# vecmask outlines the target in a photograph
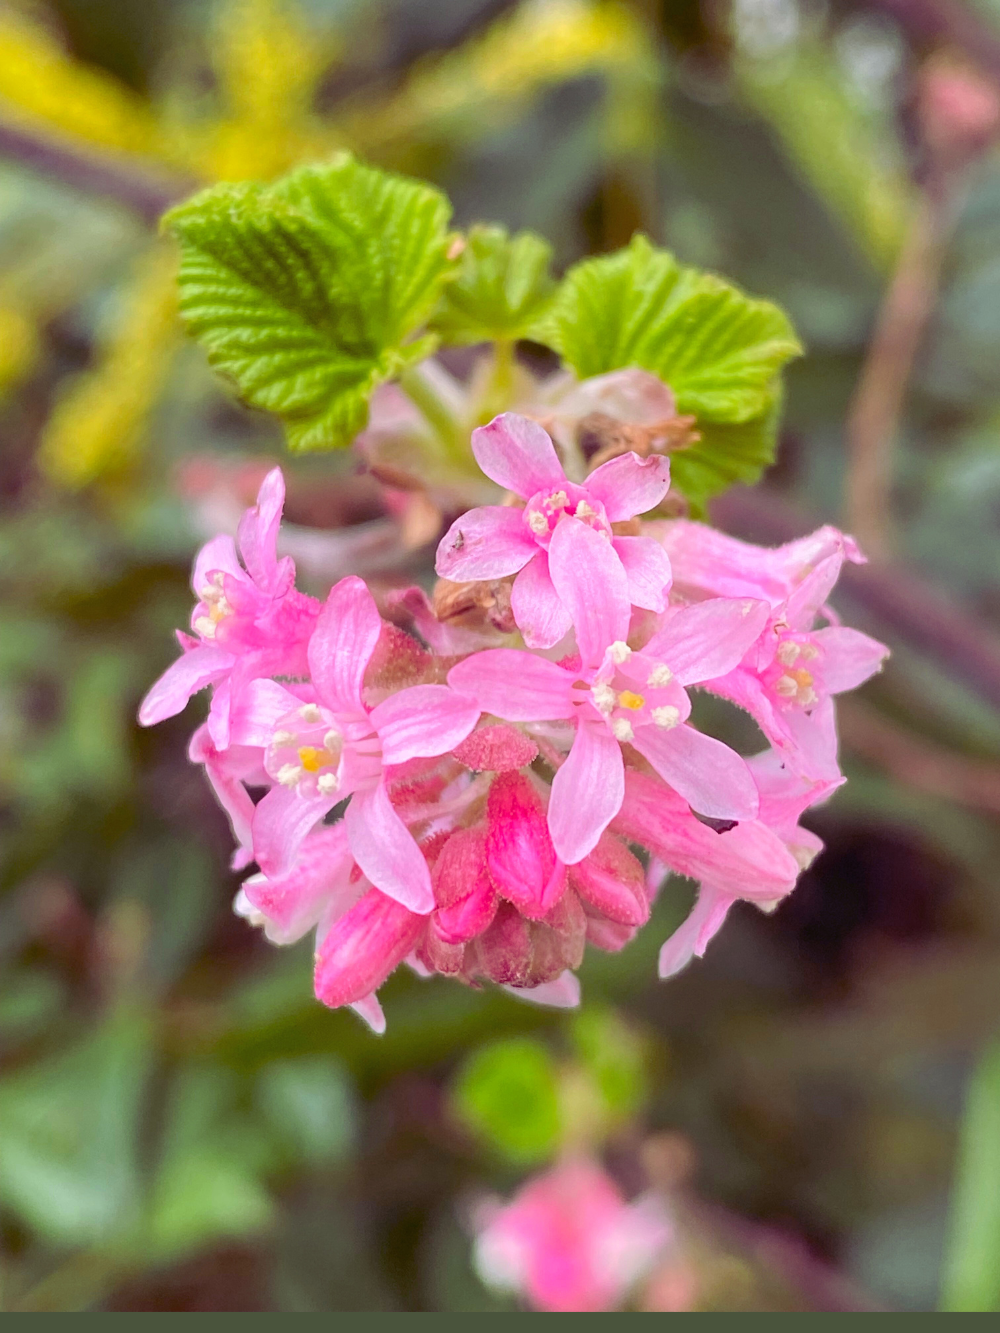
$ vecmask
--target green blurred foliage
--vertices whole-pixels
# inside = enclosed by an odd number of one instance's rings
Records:
[[[902,734],[970,768],[978,788],[928,788],[918,762],[846,749],[849,784],[813,821],[830,849],[773,918],[739,905],[702,962],[665,987],[654,981],[657,948],[690,907],[692,886],[669,880],[645,929],[619,954],[590,953],[581,972],[586,1006],[577,1017],[400,971],[384,989],[389,1032],[376,1041],[350,1013],[328,1013],[312,999],[308,945],[277,953],[230,916],[229,833],[183,751],[199,710],[151,736],[132,725],[140,695],[174,653],[170,632],[189,616],[188,563],[197,544],[253,495],[253,469],[283,455],[278,427],[235,406],[178,332],[153,230],[128,206],[5,159],[0,172],[0,1222],[5,1309],[496,1310],[472,1273],[459,1200],[489,1184],[505,1190],[579,1131],[625,1146],[647,1129],[682,1132],[700,1158],[696,1189],[723,1210],[797,1234],[885,1305],[906,1310],[936,1305],[956,1135],[961,1143],[943,1305],[996,1306],[995,1059],[981,1062],[958,1130],[969,1057],[996,1033],[1000,846],[988,780],[1000,754],[997,709],[920,644],[897,638],[845,593],[837,604],[849,621],[893,641],[894,663],[863,700]],[[272,176],[343,145],[430,180],[454,201],[457,227],[494,220],[508,231],[474,232],[452,291],[488,286],[511,339],[547,300],[546,246],[556,274],[643,231],[685,264],[711,268],[788,309],[809,353],[792,366],[770,494],[834,522],[841,511],[844,417],[878,303],[919,192],[922,167],[911,124],[912,78],[929,38],[868,4],[604,5],[309,1],[289,21],[248,3],[228,28],[217,6],[60,3],[48,27],[42,5],[3,7],[0,127],[14,104],[26,123],[203,183]],[[1000,625],[998,300],[1000,170],[991,151],[969,170],[897,443],[900,558],[987,629]],[[382,521],[380,509],[346,510],[355,480],[345,464],[286,458],[292,519],[301,527]],[[718,423],[757,466],[764,462],[755,420]],[[732,1282],[721,1305],[758,1300]],[[184,468],[212,462],[198,485]],[[419,555],[405,577],[430,577]],[[73,58],[56,36],[65,19]],[[974,6],[994,26],[995,5]]]

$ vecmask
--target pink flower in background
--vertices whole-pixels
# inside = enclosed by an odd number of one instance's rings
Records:
[[[627,1204],[613,1181],[597,1163],[583,1157],[563,1161],[525,1184],[508,1204],[483,1205],[474,1253],[475,1267],[486,1285],[521,1296],[535,1310],[549,1312],[599,1312],[617,1309],[637,1280],[647,1273],[673,1240],[674,1229],[661,1201],[653,1194]]]
[[[571,614],[550,574],[550,547],[556,533],[565,524],[598,533],[613,552],[630,604],[657,611],[663,610],[670,581],[670,567],[662,546],[647,536],[615,536],[611,524],[642,514],[658,505],[669,487],[669,464],[665,458],[624,454],[600,466],[580,486],[568,480],[549,436],[535,421],[507,412],[472,433],[472,449],[483,471],[496,483],[525,500],[525,507],[489,506],[471,510],[454,523],[437,548],[437,574],[453,581],[487,580],[517,574],[510,597],[514,618],[529,647],[546,648],[558,643],[571,628]]]
[[[744,761],[725,745],[687,725],[691,705],[684,686],[706,681],[730,671],[758,638],[768,617],[767,603],[751,599],[716,599],[679,610],[639,653],[626,645],[631,609],[624,571],[605,540],[582,524],[563,523],[554,532],[549,550],[551,579],[575,626],[580,662],[572,667],[513,649],[488,650],[466,658],[449,672],[449,683],[488,712],[512,722],[568,722],[575,728],[569,756],[553,778],[548,824],[558,856],[571,866],[588,854],[621,807],[624,794],[624,764],[620,743],[629,742],[700,814],[737,820],[754,817],[758,795]]]
[[[180,713],[192,695],[209,685],[215,685],[208,725],[213,744],[221,751],[229,745],[231,696],[251,679],[279,674],[300,675],[306,671],[306,647],[319,611],[319,603],[294,589],[295,568],[290,558],[277,559],[276,546],[285,492],[282,472],[276,467],[263,479],[255,508],[246,511],[239,525],[237,541],[242,565],[233,538],[224,535],[214,538],[197,553],[191,583],[198,599],[191,623],[197,637],[178,633],[183,653],[151,688],[140,706],[139,722],[148,726]]]
[[[349,576],[331,589],[308,646],[308,665],[314,699],[306,703],[276,683],[248,723],[268,731],[263,766],[274,785],[257,806],[253,818],[253,852],[262,870],[271,877],[289,871],[304,837],[336,804],[351,796],[344,819],[351,854],[372,884],[418,913],[433,908],[429,874],[421,851],[390,801],[383,770],[421,756],[440,756],[465,739],[479,718],[479,708],[444,685],[417,685],[397,692],[369,710],[362,696],[363,677],[379,640],[383,625],[372,596],[361,579]]]

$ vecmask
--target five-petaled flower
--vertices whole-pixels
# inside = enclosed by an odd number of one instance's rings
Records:
[[[437,574],[452,581],[488,580],[516,574],[511,593],[511,610],[528,647],[545,649],[559,642],[572,627],[571,612],[551,575],[551,545],[563,525],[591,530],[607,542],[627,587],[630,604],[654,611],[663,611],[670,582],[670,565],[662,546],[646,535],[615,535],[612,525],[652,510],[661,502],[669,486],[669,462],[659,455],[643,459],[631,451],[602,464],[579,485],[568,480],[548,434],[536,421],[508,412],[472,433],[472,450],[485,475],[526,502],[523,508],[489,506],[473,509],[456,520],[437,548]]]

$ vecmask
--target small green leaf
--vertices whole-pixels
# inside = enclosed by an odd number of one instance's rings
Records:
[[[277,413],[285,424],[290,447],[297,451],[345,446],[366,424],[368,399],[377,385],[430,354],[437,340],[432,336],[413,337],[427,321],[455,264],[448,258],[450,205],[442,194],[422,183],[360,164],[344,152],[325,164],[300,168],[273,184],[225,184],[208,189],[166,215],[166,225],[181,241],[180,308],[190,331],[205,347],[212,365],[234,382],[249,405]]]
[[[672,458],[674,480],[699,512],[708,498],[735,481],[753,482],[773,459],[782,365],[803,351],[785,314],[770,301],[753,299],[718,277],[679,264],[673,256],[637,234],[626,249],[579,263],[566,274],[551,311],[537,323],[531,335],[554,347],[580,379],[635,366],[654,373],[672,388],[680,415],[694,414],[703,440]]]
[[[493,1043],[476,1052],[464,1066],[455,1088],[455,1104],[460,1118],[492,1147],[517,1163],[526,1164],[547,1159],[558,1147],[562,1129],[556,1066],[546,1046],[531,1038],[512,1038]]]
[[[986,1312],[1000,1310],[1000,1040],[987,1051],[973,1075],[968,1091],[960,1141],[942,1283],[941,1310],[955,1312]]]
[[[448,343],[466,344],[499,339],[513,341],[523,337],[545,315],[552,303],[557,288],[550,272],[552,248],[542,237],[526,230],[511,237],[504,227],[480,225],[470,229],[457,276],[444,290],[440,307],[429,325]]]

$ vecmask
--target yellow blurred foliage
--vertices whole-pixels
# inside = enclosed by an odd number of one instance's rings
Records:
[[[123,311],[103,345],[95,368],[82,374],[70,384],[45,424],[38,455],[39,467],[52,482],[69,489],[78,489],[100,478],[119,476],[130,467],[142,442],[148,417],[160,394],[181,336],[176,307],[176,254],[172,244],[161,240],[138,261],[133,279],[124,297]]]

